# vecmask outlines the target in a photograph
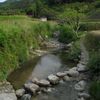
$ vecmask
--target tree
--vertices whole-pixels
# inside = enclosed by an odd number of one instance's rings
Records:
[[[69,8],[67,8],[67,9],[58,15],[58,20],[57,21],[61,24],[69,28],[75,33],[78,38],[79,38],[78,31],[80,27],[80,24],[85,17],[86,17],[85,14],[82,13],[77,11],[77,10]]]
[[[26,9],[25,8],[25,12],[29,15],[32,15],[36,18],[40,18],[41,16],[42,10],[44,9],[45,5],[43,4],[44,3],[38,0],[36,1],[33,2],[35,3],[30,3]]]
[[[31,3],[33,4],[29,4],[25,11],[28,15],[33,15],[34,17],[34,12],[36,11],[36,7],[35,3]]]

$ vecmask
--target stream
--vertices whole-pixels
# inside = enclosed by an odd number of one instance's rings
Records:
[[[20,65],[21,66],[10,74],[7,80],[12,84],[15,90],[22,88],[25,83],[32,82],[30,81],[34,78],[42,79],[46,79],[48,75],[52,74],[56,74],[58,72],[66,71],[68,69],[72,67],[74,67],[78,64],[77,63],[72,61],[69,59],[68,58],[68,53],[66,49],[62,47],[58,47],[56,48],[50,49],[50,47],[47,53],[42,56],[36,57],[27,61],[26,61]],[[38,95],[34,97],[33,96],[31,100],[75,100],[77,97],[77,92],[74,88],[74,86],[77,82],[78,81],[65,82],[61,80],[58,85],[55,85],[47,88],[47,91],[48,89],[49,93],[38,93]],[[20,100],[19,98],[18,100]]]

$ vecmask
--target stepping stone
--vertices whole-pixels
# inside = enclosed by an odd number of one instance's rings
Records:
[[[47,79],[53,84],[57,84],[59,81],[59,77],[58,77],[55,75],[52,74],[48,76]]]

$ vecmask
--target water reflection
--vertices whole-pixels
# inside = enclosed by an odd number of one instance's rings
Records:
[[[48,75],[54,73],[58,71],[61,65],[61,61],[59,57],[55,55],[49,53],[49,54],[44,55],[40,60],[40,62],[39,60],[35,67],[33,72],[32,73],[32,74],[28,81],[32,79],[34,77],[38,78],[39,79],[46,78],[47,76]]]

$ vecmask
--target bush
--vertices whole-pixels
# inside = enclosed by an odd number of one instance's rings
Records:
[[[100,100],[100,82],[94,82],[96,83],[92,83],[89,87],[89,93],[94,100]]]
[[[76,33],[74,33],[69,29],[63,26],[61,27],[60,28],[60,32],[59,41],[63,42],[64,43],[69,43],[76,40],[77,38],[75,34]]]
[[[100,74],[100,55],[90,58],[89,62],[88,62],[87,66],[89,69],[89,73],[93,75],[94,76],[99,76]]]
[[[81,54],[81,49],[77,46],[74,44],[75,45],[71,48],[69,58],[72,59],[79,59],[79,57]]]

